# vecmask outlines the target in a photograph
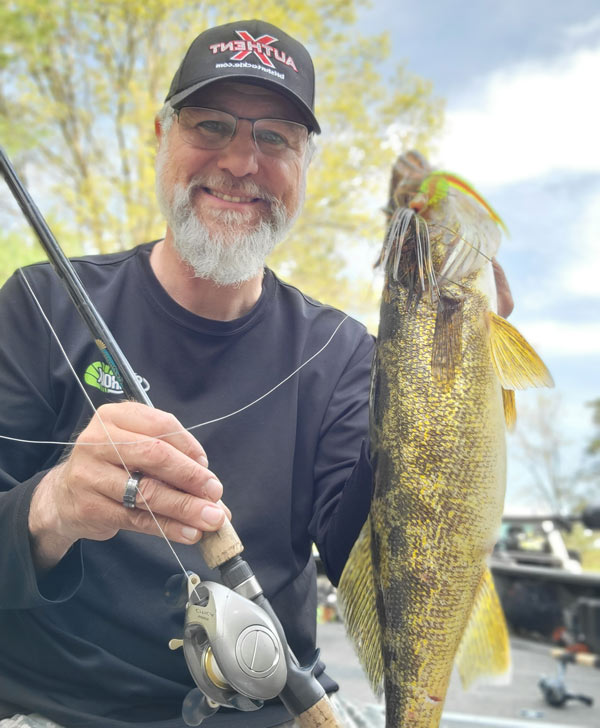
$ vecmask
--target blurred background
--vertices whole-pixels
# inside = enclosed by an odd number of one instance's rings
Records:
[[[270,264],[280,275],[317,298],[349,311],[376,332],[381,278],[372,270],[383,235],[383,213],[391,165],[399,152],[416,147],[435,165],[456,172],[478,187],[504,219],[510,232],[499,253],[517,301],[511,320],[533,344],[552,371],[557,387],[550,393],[526,392],[518,395],[519,424],[510,441],[507,511],[577,513],[593,496],[599,484],[600,386],[600,285],[600,163],[598,81],[600,74],[600,6],[596,0],[508,0],[338,1],[261,0],[245,2],[243,14],[277,23],[305,42],[314,56],[317,73],[317,112],[324,130],[311,171],[305,211],[287,242],[274,251]],[[64,249],[71,255],[125,249],[163,235],[164,228],[154,200],[154,115],[160,107],[184,49],[205,26],[239,18],[239,3],[223,0],[214,6],[180,0],[7,0],[0,9],[0,139]],[[43,257],[5,187],[0,192],[0,281],[21,265]]]
[[[262,17],[302,40],[313,54],[317,73],[317,114],[323,130],[311,169],[305,210],[288,240],[277,249],[269,262],[279,275],[319,299],[350,312],[376,333],[381,277],[372,269],[384,234],[384,214],[391,165],[399,153],[416,147],[435,165],[465,177],[489,200],[510,229],[499,254],[517,302],[511,320],[542,355],[556,382],[554,391],[517,394],[518,426],[509,439],[509,473],[505,523],[496,557],[531,568],[557,568],[581,575],[600,568],[600,532],[576,519],[585,507],[600,500],[600,162],[598,82],[600,75],[600,3],[596,0],[375,0],[247,0],[243,5],[227,0],[212,5],[184,0],[7,0],[0,9],[0,140],[68,255],[122,250],[163,235],[164,229],[154,198],[154,120],[185,49],[204,27],[241,17]],[[18,267],[44,258],[5,186],[0,191],[0,283]],[[321,584],[321,624],[335,623],[335,592]],[[334,628],[320,637],[338,644],[339,670],[355,668]],[[531,604],[539,589],[516,595],[516,604]],[[584,714],[582,725],[597,725],[598,714]],[[551,623],[544,638],[557,638]],[[578,594],[598,596],[596,587]]]

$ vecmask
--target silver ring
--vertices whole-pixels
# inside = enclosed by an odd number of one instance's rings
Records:
[[[123,506],[130,509],[136,508],[136,499],[139,483],[142,477],[142,473],[137,471],[131,474],[126,483],[122,499]]]

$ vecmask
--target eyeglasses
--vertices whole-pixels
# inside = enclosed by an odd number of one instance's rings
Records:
[[[287,120],[262,118],[256,119],[240,117],[230,113],[214,109],[199,107],[182,107],[177,113],[181,137],[190,145],[200,149],[213,150],[225,148],[236,134],[239,119],[251,121],[253,139],[258,149],[265,155],[284,158],[301,156],[305,150],[309,132],[305,125]]]

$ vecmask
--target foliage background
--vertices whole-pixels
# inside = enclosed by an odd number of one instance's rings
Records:
[[[154,200],[154,119],[185,49],[202,28],[240,18],[239,4],[223,0],[215,8],[199,2],[152,0],[6,0],[0,9],[0,139],[67,254],[114,251],[162,236],[164,228]],[[260,17],[281,26],[308,45],[317,68],[317,113],[324,131],[310,172],[306,208],[287,241],[276,250],[269,262],[279,274],[312,295],[357,315],[375,330],[380,287],[364,260],[375,260],[383,233],[383,216],[376,211],[385,202],[390,167],[398,151],[415,146],[427,155],[436,149],[444,121],[444,103],[435,95],[431,83],[400,66],[388,75],[392,32],[396,49],[419,58],[418,68],[441,67],[437,79],[452,77],[454,85],[445,84],[451,99],[465,79],[459,67],[476,59],[494,69],[493,34],[519,58],[525,45],[511,46],[508,31],[545,25],[524,22],[536,10],[510,0],[500,6],[484,0],[472,8],[473,25],[453,35],[437,2],[413,8],[411,25],[400,12],[382,24],[389,32],[377,32],[369,21],[387,2],[370,7],[366,0],[251,0],[244,5],[244,17]],[[538,93],[505,106],[510,118],[518,119],[519,133],[512,136],[501,107],[493,105],[493,115],[506,125],[491,141],[483,115],[467,143],[455,145],[459,156],[448,164],[479,184],[486,169],[498,209],[504,211],[513,235],[503,248],[503,260],[519,305],[512,319],[529,338],[540,311],[559,309],[562,334],[589,318],[581,301],[575,318],[566,314],[564,289],[555,288],[566,263],[555,251],[571,255],[563,237],[568,226],[560,223],[561,197],[538,197],[540,185],[554,190],[555,178],[527,179],[527,151],[544,139],[541,128],[529,136],[521,126],[544,102],[542,86]],[[586,434],[573,447],[564,418],[547,400],[534,401],[530,418],[519,400],[521,442],[512,441],[513,451],[523,456],[520,470],[537,508],[573,508],[597,494],[599,467],[598,427],[600,406],[597,399],[592,410],[596,429],[583,462],[574,460],[573,450],[587,447]],[[0,282],[17,267],[44,257],[4,185],[0,192]],[[459,114],[448,105],[448,128],[465,134],[472,115]],[[563,390],[573,367],[561,367],[538,347]],[[521,185],[502,187],[503,166],[494,154],[500,154]],[[569,178],[558,189],[573,189],[578,202],[587,188]],[[473,95],[478,112],[487,105],[486,97]],[[552,254],[547,253],[554,234],[561,237]],[[511,67],[507,77],[519,79],[519,66]],[[548,122],[560,116],[557,109],[546,117]],[[553,143],[551,162],[561,146]],[[543,268],[556,258],[556,270]],[[487,52],[478,54],[478,37]],[[495,24],[512,17],[509,27]],[[583,135],[570,131],[570,142]],[[559,78],[562,66],[550,70]],[[522,140],[524,147],[506,148]],[[423,51],[415,56],[414,43]]]
[[[218,8],[179,0],[21,0],[7,2],[0,11],[0,35],[4,52],[0,58],[0,132],[5,146],[64,249],[70,254],[114,251],[163,236],[164,226],[154,200],[154,115],[161,106],[172,77],[189,43],[207,26],[240,18],[239,4],[230,1],[220,2]],[[317,112],[323,131],[311,169],[305,209],[287,241],[276,250],[269,262],[282,276],[315,297],[356,312],[375,311],[377,293],[369,283],[372,276],[349,276],[347,264],[356,245],[372,248],[374,261],[383,229],[383,216],[373,215],[373,199],[383,204],[390,165],[401,148],[416,147],[427,154],[443,119],[443,106],[428,82],[399,68],[391,85],[379,70],[391,47],[387,34],[363,37],[356,25],[356,9],[365,3],[318,0],[313,2],[253,0],[244,4],[244,17],[261,17],[303,41],[312,53],[317,71]],[[10,216],[0,239],[0,280],[18,266],[40,256],[24,234],[20,213],[3,198],[2,211]]]

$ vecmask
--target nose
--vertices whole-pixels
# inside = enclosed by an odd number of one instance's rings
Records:
[[[217,164],[218,168],[228,170],[234,177],[241,177],[254,174],[258,171],[257,148],[253,136],[251,123],[244,120],[239,120],[237,126],[236,133],[227,146],[221,152]]]

